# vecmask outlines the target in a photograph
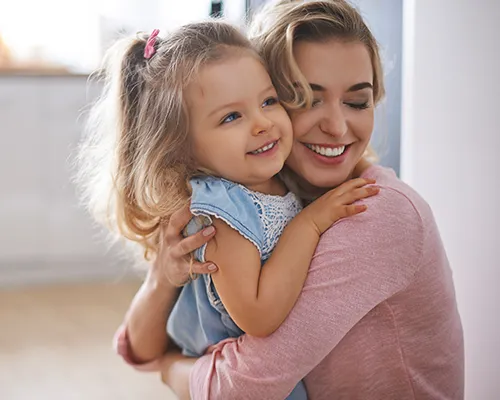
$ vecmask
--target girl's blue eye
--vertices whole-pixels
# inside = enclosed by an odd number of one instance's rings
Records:
[[[315,107],[320,104],[321,104],[322,101],[319,99],[313,99],[311,106],[311,107]]]
[[[263,107],[274,105],[278,103],[278,99],[275,97],[271,97],[267,99],[266,99],[263,104]]]
[[[235,112],[228,114],[221,122],[221,124],[229,123],[234,121],[240,118],[240,114],[236,112]]]

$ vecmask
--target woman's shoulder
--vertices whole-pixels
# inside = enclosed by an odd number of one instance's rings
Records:
[[[376,185],[380,187],[380,192],[374,196],[361,201],[369,207],[364,213],[338,221],[323,235],[320,245],[326,248],[335,248],[339,246],[338,250],[342,252],[356,252],[360,257],[376,255],[376,259],[387,261],[394,260],[394,265],[411,265],[416,267],[424,250],[424,238],[427,221],[428,206],[415,191],[399,179],[392,170],[378,166],[372,166],[361,176],[376,179]]]
[[[427,203],[414,189],[397,177],[396,173],[391,169],[377,165],[373,165],[362,174],[362,177],[375,179],[381,190],[379,194],[371,199],[367,199],[369,203],[372,200],[374,209],[373,217],[383,219],[391,218],[396,218],[402,222],[407,222],[416,225],[424,224],[429,218],[433,219],[431,209]]]
[[[381,187],[380,192],[374,196],[361,201],[369,207],[366,211],[360,214],[340,220],[324,233],[317,249],[317,253],[334,254],[347,265],[356,265],[356,268],[364,268],[365,272],[376,275],[380,274],[390,279],[395,279],[401,285],[406,284],[412,280],[414,275],[420,266],[424,249],[426,223],[420,212],[426,208],[421,205],[420,196],[407,185],[398,179],[394,171],[378,166],[373,166],[361,176],[377,179],[376,185]]]

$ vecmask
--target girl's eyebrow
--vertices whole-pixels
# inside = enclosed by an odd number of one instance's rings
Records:
[[[208,115],[210,117],[214,114],[218,112],[227,108],[235,108],[241,104],[240,102],[234,102],[226,104],[225,104],[218,107],[210,112]],[[274,89],[274,87],[272,84],[260,92],[260,96],[261,95]]]
[[[219,112],[225,109],[234,108],[238,108],[236,107],[240,105],[240,102],[231,102],[233,103],[228,103],[220,106],[212,110],[208,115],[208,117],[210,117]]]

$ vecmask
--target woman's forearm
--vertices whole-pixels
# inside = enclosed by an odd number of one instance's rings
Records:
[[[139,291],[134,298],[125,318],[126,327],[132,354],[135,362],[140,363],[147,362],[156,359],[165,353],[168,343],[168,337],[166,333],[166,322],[178,295],[178,288],[163,281],[160,283],[153,271],[150,271]]]
[[[196,362],[197,358],[183,356],[177,349],[170,349],[164,356],[161,363],[161,374],[162,380],[176,395],[181,400],[191,400],[189,389],[189,379],[192,368]]]

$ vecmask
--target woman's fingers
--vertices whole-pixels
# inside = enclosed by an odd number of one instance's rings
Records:
[[[210,262],[204,263],[194,262],[191,269],[193,274],[210,274],[215,272],[219,269],[218,268],[215,264]]]
[[[181,233],[184,228],[189,222],[193,216],[191,213],[189,204],[173,213],[168,223],[167,227],[165,231],[165,238],[167,242],[171,244],[178,240],[182,237]]]
[[[172,245],[171,252],[171,256],[175,258],[180,258],[185,256],[191,253],[212,239],[215,234],[215,228],[212,226],[210,226],[205,228],[201,231],[193,235],[183,239],[174,245]]]

